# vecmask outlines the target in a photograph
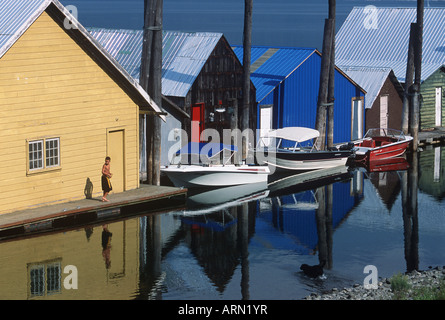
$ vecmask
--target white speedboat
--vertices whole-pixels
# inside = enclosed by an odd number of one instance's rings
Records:
[[[166,174],[173,184],[177,187],[184,187],[188,188],[197,187],[222,187],[256,183],[267,183],[268,176],[270,172],[268,166],[247,165],[243,164],[239,165],[229,163],[233,157],[233,154],[238,150],[235,146],[213,143],[196,143],[192,142],[177,151],[177,156],[182,155],[189,158],[195,157],[200,160],[197,164],[184,164],[180,163],[171,165],[161,169],[162,173]],[[231,153],[230,157],[221,163],[217,161],[225,150]]]
[[[265,136],[261,137],[255,153],[258,164],[266,164],[270,166],[270,169],[298,171],[305,171],[323,169],[346,165],[347,159],[352,153],[352,146],[345,145],[340,147],[334,147],[327,150],[317,150],[313,141],[319,137],[319,132],[313,129],[302,127],[287,127],[269,131]]]

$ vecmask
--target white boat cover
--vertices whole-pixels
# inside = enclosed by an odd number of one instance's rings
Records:
[[[264,137],[266,137],[289,140],[291,141],[302,142],[319,137],[319,131],[310,128],[302,127],[285,127],[267,132]]]

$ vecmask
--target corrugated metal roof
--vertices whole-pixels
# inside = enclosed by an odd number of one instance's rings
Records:
[[[1,0],[0,7],[0,59],[7,52],[20,37],[35,21],[45,10],[55,10],[56,14],[61,16],[62,20],[68,18],[75,28],[66,30],[76,30],[76,36],[80,36],[89,46],[89,50],[97,51],[99,57],[107,67],[111,64],[111,71],[127,86],[131,87],[131,92],[129,96],[142,103],[147,104],[165,121],[165,117],[163,112],[139,84],[139,82],[134,80],[117,62],[88,32],[71,14],[58,0]]]
[[[386,8],[376,7],[375,16],[375,29],[372,24],[371,15],[364,7],[354,7],[336,35],[336,65],[357,67],[362,66],[377,68],[391,68],[400,82],[405,82],[410,28],[410,24],[416,21],[416,8]],[[424,23],[422,65],[422,81],[427,78],[445,62],[445,8],[424,8]]]
[[[185,97],[214,49],[222,37],[222,33],[198,32],[181,32],[163,31],[163,37],[162,80],[162,91],[163,95],[168,96]],[[88,28],[89,31],[99,42],[131,75],[135,79],[139,80],[141,59],[143,42],[143,30],[123,30],[96,28]]]
[[[308,58],[317,51],[313,48],[294,48],[288,47],[276,48],[257,46],[251,46],[251,66],[254,67],[254,71],[251,75],[251,80],[256,88],[257,96],[257,102],[260,102],[284,80],[304,62]],[[243,46],[235,46],[233,49],[239,60],[243,61]],[[271,53],[271,49],[275,49]]]
[[[0,3],[0,58],[4,55],[20,36],[37,18],[52,0],[2,0]]]
[[[381,68],[359,67],[339,67],[351,78],[362,86],[366,91],[365,108],[371,108],[383,85],[386,80],[391,72],[391,68]]]

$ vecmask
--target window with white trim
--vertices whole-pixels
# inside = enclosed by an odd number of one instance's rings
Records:
[[[60,138],[45,138],[43,139],[39,139],[28,141],[28,169],[30,173],[34,171],[38,171],[60,167]]]
[[[43,140],[39,140],[35,141],[31,141],[28,143],[29,147],[29,170],[32,170],[43,169]]]
[[[58,138],[54,138],[52,139],[47,139],[45,142],[45,147],[46,153],[45,151],[46,156],[45,159],[46,167],[52,167],[59,166],[59,140]]]

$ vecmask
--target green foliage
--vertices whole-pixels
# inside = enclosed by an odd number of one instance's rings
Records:
[[[442,279],[438,287],[424,287],[416,288],[413,293],[412,295],[414,300],[445,300],[445,283],[443,279]]]
[[[391,288],[394,294],[393,298],[397,300],[413,299],[414,300],[445,300],[445,280],[441,279],[438,286],[429,286],[427,285],[418,287],[414,287],[410,284],[408,276],[399,273],[390,278]]]
[[[391,285],[391,290],[394,292],[400,292],[408,290],[411,287],[408,281],[408,277],[407,276],[400,273],[398,273],[392,277],[390,281]]]

